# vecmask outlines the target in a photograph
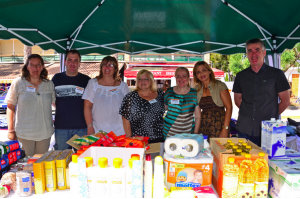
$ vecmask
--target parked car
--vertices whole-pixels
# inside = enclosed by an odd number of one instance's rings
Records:
[[[5,98],[7,94],[7,91],[6,91],[0,94],[0,112],[4,112],[5,113],[7,109],[7,103],[4,103]]]

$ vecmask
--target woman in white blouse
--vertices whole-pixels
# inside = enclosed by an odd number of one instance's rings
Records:
[[[86,88],[82,97],[84,100],[84,114],[87,125],[88,131],[88,135],[96,133],[102,130],[108,132],[113,131],[117,135],[124,135],[125,133],[123,126],[122,117],[119,113],[119,109],[121,105],[123,98],[129,91],[129,89],[126,83],[119,80],[118,72],[119,73],[117,60],[114,57],[108,56],[102,59],[100,66],[100,74],[95,78],[90,80]]]
[[[22,148],[28,156],[32,156],[35,154],[42,154],[48,151],[51,137],[54,132],[53,126],[52,111],[51,104],[55,102],[54,82],[47,80],[48,72],[44,66],[43,58],[37,54],[33,54],[28,57],[26,64],[23,67],[21,72],[22,76],[15,79],[12,84],[9,90],[5,100],[7,103],[7,108],[8,138],[11,140],[19,140],[22,144]]]

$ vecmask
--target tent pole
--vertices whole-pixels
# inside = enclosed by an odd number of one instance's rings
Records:
[[[298,26],[285,38],[278,46],[277,49],[285,42],[286,42],[287,39],[290,39],[290,35],[291,37],[297,29],[298,31],[298,29],[300,26],[300,25],[296,25]]]
[[[55,40],[52,41],[54,42],[50,41],[37,43],[34,45],[41,45],[50,43],[64,41],[69,39],[67,38],[63,39]]]

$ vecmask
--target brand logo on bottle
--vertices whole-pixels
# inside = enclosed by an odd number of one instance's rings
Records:
[[[186,182],[176,182],[175,185],[175,187],[191,187],[194,188],[199,187],[202,185],[200,183]]]

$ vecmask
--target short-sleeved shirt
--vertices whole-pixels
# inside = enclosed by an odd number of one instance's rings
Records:
[[[173,87],[171,87],[167,89],[167,90],[164,97],[164,102],[168,107],[168,111],[164,121],[164,128],[163,132],[165,137],[168,137],[183,133],[193,133],[194,131],[195,126],[194,119],[194,113],[195,109],[198,104],[197,99],[197,93],[195,89],[191,88],[189,92],[188,93],[183,95],[181,94],[176,94],[174,91]]]
[[[15,122],[14,126],[17,137],[28,140],[39,141],[50,138],[54,132],[53,126],[52,111],[52,103],[55,103],[55,98],[54,85],[52,81],[45,80],[39,85],[37,90],[24,78],[18,77],[13,81],[5,99],[5,102],[17,106],[16,111],[15,118]]]
[[[290,87],[288,82],[282,70],[274,68],[269,66],[264,63],[261,69],[256,74],[250,67],[238,73],[235,80],[233,88],[233,93],[242,93],[242,102],[240,106],[238,119],[236,127],[239,132],[247,134],[251,136],[261,136],[261,122],[264,120],[269,120],[272,118],[278,119],[279,115],[278,93],[288,90]]]
[[[132,136],[136,136],[136,135],[149,137],[149,143],[160,142],[164,142],[163,133],[163,116],[165,111],[164,104],[164,94],[162,90],[157,90],[158,96],[153,100],[148,101],[139,96],[138,92],[134,91],[127,94],[124,98],[119,112],[123,117],[129,121],[131,126]]]
[[[117,136],[126,134],[123,127],[123,123],[121,115],[119,115],[119,109],[121,105],[122,101],[124,97],[129,91],[128,85],[124,81],[118,86],[105,86],[99,85],[97,79],[96,78],[89,80],[88,84],[81,99],[89,100],[93,104],[92,111],[93,126],[96,133],[101,130],[107,132],[113,131]]]
[[[56,102],[56,109],[55,120],[54,124],[56,129],[82,129],[87,128],[86,122],[84,116],[84,101],[82,98],[82,96],[90,78],[89,76],[79,73],[73,77],[68,76],[65,72],[55,74],[52,80],[55,86]]]

